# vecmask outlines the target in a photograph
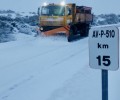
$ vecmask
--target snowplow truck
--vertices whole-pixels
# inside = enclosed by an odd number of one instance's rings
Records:
[[[93,16],[91,12],[92,8],[91,7],[83,6],[76,6],[76,4],[64,4],[66,5],[58,4],[47,4],[49,5],[40,6],[42,7],[38,8],[39,22],[39,28],[42,33],[47,36],[55,35],[57,34],[61,34],[61,33],[66,35],[69,42],[73,40],[76,36],[84,37],[88,36],[89,32],[90,26],[93,20]]]

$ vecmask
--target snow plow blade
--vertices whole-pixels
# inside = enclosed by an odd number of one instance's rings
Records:
[[[62,33],[64,33],[67,37],[69,34],[69,26],[65,26],[63,27],[62,27],[54,29],[47,31],[46,31],[42,33],[46,36],[58,35]]]

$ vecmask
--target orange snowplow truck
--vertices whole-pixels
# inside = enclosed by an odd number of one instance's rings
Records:
[[[92,23],[93,19],[93,15],[91,13],[92,8],[91,7],[81,6],[76,6],[76,4],[65,4],[61,3],[63,4],[50,4],[42,6],[39,9],[38,7],[39,23],[39,28],[42,33],[43,31],[43,34],[47,36],[59,34],[64,33],[67,37],[69,42],[73,40],[75,36],[81,36],[83,37],[88,36],[89,31],[91,23]]]

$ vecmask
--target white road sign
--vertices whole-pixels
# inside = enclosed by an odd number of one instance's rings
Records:
[[[113,26],[106,26],[108,27],[104,27],[92,28],[89,33],[89,63],[91,68],[99,69],[112,70],[117,70],[119,67],[119,31],[117,27]]]

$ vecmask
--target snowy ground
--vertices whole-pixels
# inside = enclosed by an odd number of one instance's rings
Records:
[[[88,38],[83,39],[75,42],[69,43],[67,41],[65,37],[60,38],[56,37],[47,37],[49,38],[41,37],[33,37],[29,35],[21,34],[16,34],[17,41],[8,42],[4,43],[0,43],[0,96],[0,100],[102,100],[101,97],[101,70],[92,69],[89,67],[89,63]],[[120,77],[120,69],[116,71],[109,71],[109,100],[120,100],[120,91],[119,87],[120,81],[119,75]]]

